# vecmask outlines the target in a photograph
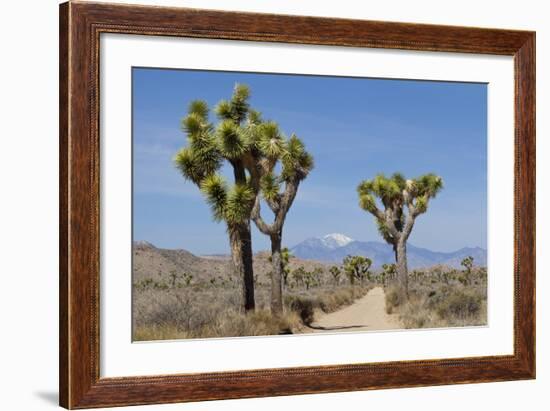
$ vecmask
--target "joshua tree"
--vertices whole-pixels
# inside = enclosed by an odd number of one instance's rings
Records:
[[[174,160],[177,167],[185,177],[199,187],[211,207],[214,220],[224,221],[227,227],[231,249],[233,268],[237,278],[242,282],[242,303],[244,310],[253,310],[255,306],[254,297],[254,283],[250,226],[250,217],[258,186],[249,178],[255,170],[257,160],[260,155],[251,137],[251,129],[257,115],[248,105],[249,90],[246,86],[236,84],[231,100],[219,102],[215,110],[220,121],[215,127],[209,120],[209,108],[206,102],[197,99],[189,104],[188,113],[182,120],[182,127],[187,135],[188,145],[177,153]],[[228,163],[233,169],[234,182],[229,185],[219,173],[224,162]]]
[[[303,266],[299,266],[299,267],[295,269],[292,273],[292,275],[297,285],[307,286],[308,289],[310,283],[308,278],[309,276],[309,272],[307,272]]]
[[[187,287],[188,286],[191,284],[193,277],[193,275],[189,273],[184,273],[183,276],[184,283]]]
[[[169,275],[171,282],[170,284],[171,288],[175,288],[176,287],[176,283],[179,276],[175,270],[172,270],[169,274]]]
[[[329,270],[333,278],[335,285],[338,285],[339,283],[339,278],[341,274],[341,269],[337,266],[331,266]]]
[[[273,267],[271,279],[271,310],[273,314],[280,315],[283,311],[283,280],[285,276],[285,265],[281,247],[284,222],[296,196],[300,184],[307,176],[313,167],[313,158],[306,150],[301,140],[293,134],[288,140],[280,132],[276,123],[270,122],[263,122],[258,114],[250,134],[255,140],[263,156],[253,172],[252,179],[259,183],[261,196],[256,196],[251,216],[259,230],[264,234],[270,237],[272,254],[271,259]],[[272,223],[267,223],[261,215],[261,199],[262,197],[275,216]],[[276,165],[280,163],[280,173],[276,172]]]
[[[306,290],[310,290],[308,289],[315,284],[315,279],[313,275],[313,272],[306,271],[304,277],[304,283],[306,287]]]
[[[289,249],[285,246],[281,251],[281,256],[283,268],[283,285],[286,286],[288,285],[288,279],[290,272],[289,264],[290,258],[294,257],[293,256]],[[269,258],[269,262],[273,262],[273,259],[271,255]]]
[[[382,280],[385,285],[388,280],[393,280],[394,277],[396,272],[396,265],[394,264],[383,264],[382,266],[382,270],[383,270],[381,274],[383,279]]]
[[[349,256],[349,255],[344,258],[343,262],[344,270],[348,276],[352,285],[355,283],[355,279],[359,280],[362,286],[363,285],[364,279],[369,277],[369,269],[372,264],[372,260],[368,258],[360,256]]]
[[[468,256],[461,261],[461,264],[464,268],[464,274],[466,282],[469,284],[471,283],[471,276],[473,265],[474,259],[472,256]]]
[[[324,270],[320,267],[315,267],[311,273],[312,276],[314,280],[314,285],[317,286],[322,286],[323,282],[323,276]]]
[[[416,218],[427,211],[430,198],[434,198],[443,186],[442,178],[433,174],[427,174],[415,179],[406,180],[402,174],[396,172],[389,179],[382,174],[377,175],[374,179],[361,182],[357,189],[359,196],[359,206],[370,213],[375,217],[379,231],[384,240],[393,246],[397,265],[398,283],[401,292],[408,296],[408,276],[406,246],[407,241],[412,231]],[[379,208],[376,198],[380,199],[383,209]]]

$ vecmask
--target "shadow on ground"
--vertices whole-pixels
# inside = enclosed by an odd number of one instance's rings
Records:
[[[59,397],[58,392],[54,391],[40,391],[34,393],[36,397],[37,397],[48,403],[55,405],[58,405],[59,401]]]
[[[327,331],[338,330],[352,329],[359,328],[364,328],[369,326],[363,325],[357,325],[341,326],[327,327],[311,325],[308,325],[309,328],[317,330],[323,330]]]

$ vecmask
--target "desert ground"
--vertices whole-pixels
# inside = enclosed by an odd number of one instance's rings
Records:
[[[239,309],[238,297],[239,293],[238,282],[231,276],[230,259],[226,256],[196,256],[184,250],[169,250],[157,248],[150,243],[134,243],[133,298],[133,337],[135,341],[174,339],[347,332],[361,332],[393,329],[477,326],[486,324],[486,268],[475,267],[469,272],[439,265],[423,269],[411,270],[409,278],[409,299],[404,303],[393,285],[392,274],[381,269],[374,269],[361,281],[347,277],[342,269],[338,276],[331,273],[332,263],[290,257],[288,264],[288,276],[285,286],[284,315],[274,318],[269,310],[270,294],[270,263],[268,253],[257,253],[254,257],[256,311],[244,315]]]
[[[312,333],[347,331],[366,331],[395,329],[404,328],[397,314],[387,314],[385,306],[385,293],[383,287],[376,286],[365,295],[350,305],[332,313],[324,314],[321,315],[305,329],[310,328]]]

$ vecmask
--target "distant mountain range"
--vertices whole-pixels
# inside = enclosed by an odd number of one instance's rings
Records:
[[[379,267],[383,264],[395,262],[394,252],[391,246],[385,243],[372,241],[365,242],[354,240],[342,234],[336,233],[319,238],[310,238],[298,244],[291,248],[292,254],[298,258],[326,262],[340,263],[346,255],[358,255],[368,257],[373,260],[373,267]],[[439,264],[459,268],[463,258],[471,255],[474,259],[474,266],[487,266],[487,251],[479,247],[468,247],[452,252],[436,252],[428,249],[416,247],[409,243],[407,246],[408,268],[418,268],[427,267]]]

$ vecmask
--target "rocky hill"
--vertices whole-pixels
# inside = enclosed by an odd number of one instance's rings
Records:
[[[179,274],[187,273],[192,274],[195,282],[207,282],[214,278],[228,279],[231,272],[230,257],[222,255],[210,256],[197,256],[185,250],[179,249],[166,249],[158,248],[149,242],[140,241],[133,244],[133,283],[151,278],[156,281],[163,282],[168,282],[172,272]],[[268,274],[272,268],[268,252],[259,252],[254,255],[254,272],[259,282],[268,282]],[[299,258],[291,258],[290,265],[291,271],[301,265],[310,272],[316,268],[327,268],[331,264],[322,262],[307,260],[303,260]]]

